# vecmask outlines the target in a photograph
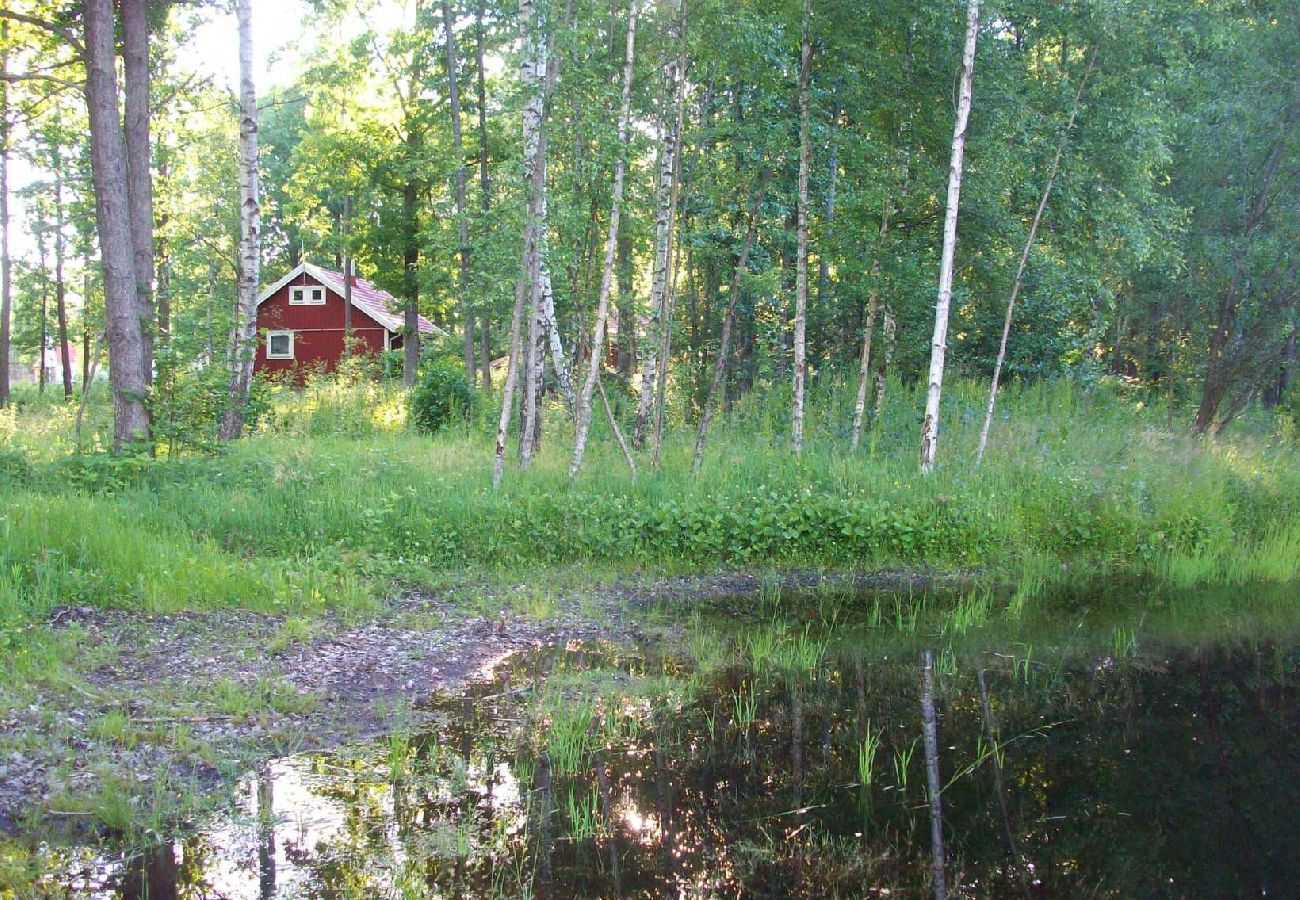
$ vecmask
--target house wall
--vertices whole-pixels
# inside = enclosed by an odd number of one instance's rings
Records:
[[[258,309],[258,344],[254,371],[270,373],[289,372],[333,371],[342,357],[344,349],[344,300],[327,289],[325,305],[289,305],[290,287],[307,285],[320,286],[319,282],[305,273],[263,302]],[[361,353],[379,353],[385,349],[385,329],[362,311],[354,306],[352,313],[353,336]],[[267,354],[267,331],[289,330],[294,332],[294,359],[268,359]]]

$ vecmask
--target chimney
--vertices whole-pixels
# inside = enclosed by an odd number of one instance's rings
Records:
[[[346,270],[345,277],[350,285],[355,286],[356,284],[356,264],[354,259],[349,259],[345,261]]]

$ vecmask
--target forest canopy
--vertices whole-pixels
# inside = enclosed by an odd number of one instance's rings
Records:
[[[0,10],[5,221],[0,403],[38,357],[41,388],[57,369],[67,396],[92,379],[104,348],[117,414],[114,445],[149,445],[173,432],[238,435],[253,382],[257,291],[303,262],[357,270],[405,308],[404,381],[413,385],[423,358],[458,357],[470,382],[503,408],[498,444],[513,427],[514,408],[533,444],[546,421],[575,420],[575,472],[597,397],[609,388],[633,449],[658,446],[664,415],[705,432],[713,409],[757,390],[787,398],[795,450],[801,446],[804,393],[842,382],[858,391],[852,441],[880,415],[886,381],[935,380],[936,346],[959,375],[1004,381],[1067,378],[1089,386],[1104,380],[1187,409],[1188,428],[1216,433],[1254,403],[1292,405],[1300,290],[1300,82],[1300,10],[1283,0],[1006,0],[988,3],[810,0],[520,0],[318,0],[300,10],[307,40],[287,49],[291,74],[260,84],[271,48],[254,46],[249,22],[285,16],[281,3],[237,2],[245,42],[229,33],[229,60],[243,59],[237,87],[194,64],[203,23],[229,14],[224,4],[131,0],[23,0]],[[443,335],[420,346],[417,316],[427,317]]]

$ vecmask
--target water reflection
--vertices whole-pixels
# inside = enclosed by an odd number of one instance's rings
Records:
[[[695,673],[653,651],[628,654],[609,647],[551,648],[519,658],[469,697],[437,701],[438,728],[354,754],[298,756],[276,762],[244,780],[231,812],[147,856],[124,861],[97,856],[63,869],[63,884],[87,896],[236,898],[441,896],[918,896],[932,893],[934,856],[918,656],[882,660],[787,629],[779,639],[721,632],[712,664]],[[1297,714],[1298,657],[1288,648],[1256,646],[1116,660],[942,654],[936,659],[937,753],[947,884],[962,896],[1286,896],[1300,883],[1300,718]]]

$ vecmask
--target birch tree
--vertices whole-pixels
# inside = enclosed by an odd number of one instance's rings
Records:
[[[985,414],[979,437],[976,458],[977,465],[983,461],[996,403],[1001,370],[1005,360],[1016,301],[1020,292],[1032,249],[1058,173],[1061,161],[1076,119],[1082,97],[1096,60],[1096,52],[1094,48],[1076,91],[1067,122],[1060,135],[1039,202],[1033,217],[1020,258],[1006,308],[999,349],[994,366]]]
[[[238,289],[238,305],[232,360],[234,371],[231,382],[229,402],[221,426],[221,437],[226,440],[237,439],[242,432],[252,376],[257,337],[257,298],[260,275],[260,208],[258,174],[258,114],[254,81],[251,8],[252,0],[239,0],[237,11],[239,31],[240,79],[240,267]]]
[[[576,476],[582,464],[592,419],[593,396],[602,366],[602,352],[612,285],[624,187],[631,102],[638,7],[637,0],[631,0],[629,6],[620,113],[618,125],[618,149],[616,158],[610,216],[604,250],[604,260],[586,379],[578,396],[575,412],[575,436],[569,471],[571,477]]]
[[[484,1],[480,0],[475,7],[475,48],[478,134],[479,141],[478,162],[481,211],[485,221],[491,208],[492,188],[489,167],[489,152],[487,122],[487,99],[484,44]],[[483,390],[491,390],[491,316],[484,308],[481,323],[481,379]]]
[[[660,348],[670,335],[671,325],[668,312],[671,259],[672,251],[679,135],[666,116],[662,125],[658,164],[658,178],[655,191],[655,214],[653,230],[653,255],[650,301],[650,316],[646,331],[646,348],[642,362],[642,375],[633,432],[633,446],[639,450],[645,447],[659,382],[667,376],[662,369]],[[674,92],[680,76],[678,69],[679,58],[669,57],[663,81]]]
[[[12,303],[12,283],[10,243],[9,168],[11,149],[9,70],[9,21],[5,18],[0,24],[0,409],[8,405],[10,394],[10,370]]]
[[[676,29],[678,52],[675,68],[671,70],[669,82],[674,100],[675,113],[672,134],[674,166],[671,180],[668,215],[668,256],[666,262],[668,276],[663,303],[663,315],[661,319],[666,326],[660,329],[660,343],[656,371],[660,374],[656,381],[656,397],[653,406],[654,426],[651,437],[651,465],[657,469],[660,461],[666,406],[667,373],[671,356],[673,331],[672,324],[677,293],[677,280],[681,265],[680,243],[677,236],[684,224],[678,222],[679,197],[685,177],[683,120],[687,57],[686,29],[687,25],[686,0],[680,0],[679,14]]]
[[[809,116],[809,86],[812,50],[810,30],[811,0],[804,0],[799,93],[800,141],[798,181],[796,288],[796,300],[794,330],[794,361],[791,433],[793,451],[797,454],[802,452],[804,441],[804,400],[807,365],[806,352],[806,328],[808,285],[808,191],[810,155]]]
[[[851,434],[851,450],[857,450],[860,443],[869,383],[871,382],[871,357],[876,318],[879,310],[880,291],[879,287],[880,271],[880,259],[888,232],[891,210],[891,199],[886,195],[880,230],[870,272],[870,285],[865,320],[864,336],[860,357],[858,389],[856,395]]]
[[[448,73],[448,95],[452,140],[452,151],[455,162],[455,195],[457,220],[458,292],[458,304],[462,314],[464,331],[464,360],[467,377],[472,384],[475,380],[475,319],[468,295],[470,279],[469,243],[466,192],[467,175],[463,148],[461,114],[454,22],[449,0],[443,0],[441,5],[444,22],[446,61]]]
[[[952,144],[943,238],[938,295],[931,348],[926,405],[921,430],[920,469],[925,474],[933,470],[937,449],[940,407],[945,361],[949,314],[952,292],[954,258],[957,234],[957,223],[967,127],[972,100],[973,71],[979,22],[979,0],[968,0],[967,23],[955,123]]]
[[[521,363],[527,366],[524,403],[526,409],[535,401],[528,396],[533,390],[537,357],[537,310],[540,285],[538,258],[539,230],[544,194],[545,171],[542,162],[543,123],[545,111],[545,75],[547,67],[546,41],[541,37],[541,25],[534,0],[521,0],[519,13],[524,35],[524,49],[520,76],[527,98],[523,112],[523,160],[527,194],[527,202],[521,266],[511,323],[510,345],[495,447],[493,482],[498,487],[503,477],[505,452]],[[529,349],[525,360],[521,341],[525,309],[529,318]],[[526,412],[524,429],[521,435],[521,447],[530,444],[532,422]]]

